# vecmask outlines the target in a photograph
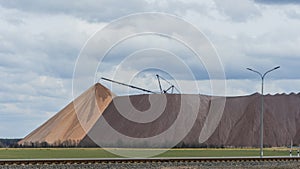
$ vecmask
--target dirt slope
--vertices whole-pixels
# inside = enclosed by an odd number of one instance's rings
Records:
[[[261,99],[260,94],[254,94],[249,96],[231,97],[226,97],[226,105],[222,117],[218,126],[209,139],[203,143],[199,143],[199,136],[210,107],[211,97],[205,96],[200,96],[201,105],[198,112],[195,123],[190,131],[180,144],[183,146],[205,146],[209,145],[216,146],[250,146],[259,147],[259,142]],[[124,118],[118,111],[113,103],[120,102],[126,98],[122,97],[118,97],[110,104],[91,130],[89,134],[81,141],[81,145],[92,145],[96,142],[109,146],[141,146],[160,147],[167,146],[171,139],[185,132],[185,128],[190,120],[188,116],[182,123],[177,124],[177,130],[171,134],[161,138],[162,141],[152,140],[141,145],[134,141],[122,140],[116,135],[104,133],[110,131],[106,125],[101,125],[106,121],[115,130],[127,136],[137,138],[143,138],[152,137],[159,134],[168,129],[177,117],[179,108],[178,95],[167,95],[169,101],[166,108],[160,117],[155,121],[148,123],[134,123]],[[290,144],[291,140],[296,144],[300,144],[300,95],[292,94],[288,95],[284,94],[279,94],[275,95],[265,95],[264,134],[264,144],[270,146],[285,146]],[[148,95],[131,96],[132,103],[138,110],[147,110],[149,107]],[[187,95],[182,103],[187,105],[187,112],[194,107],[190,100],[199,95]],[[158,99],[164,95],[157,95],[155,99]]]
[[[126,103],[127,96],[116,97],[107,108],[81,143],[81,145],[93,145],[93,142],[101,143],[101,145],[112,146],[130,146],[135,147],[144,146],[159,147],[172,145],[172,144],[176,139],[181,137],[183,139],[190,129],[189,126],[193,128],[193,122],[198,117],[198,112],[202,112],[202,117],[206,116],[209,97],[197,95],[179,95],[175,94],[171,95],[153,94],[155,95],[145,95],[129,96],[130,100],[133,107],[127,110],[121,109],[122,113],[117,107],[122,107],[121,103]],[[156,114],[154,119],[144,122],[143,121],[145,116],[150,114]],[[117,133],[121,133],[129,138],[139,138],[135,140],[131,140],[121,139]],[[144,138],[154,137],[151,141],[144,141]],[[134,112],[133,108],[142,111],[141,114]],[[196,102],[197,104],[201,101],[201,106],[196,109]],[[164,103],[163,98],[167,98],[166,107]],[[196,122],[201,126],[202,119]],[[155,136],[164,134],[163,135],[155,138]],[[128,103],[124,106],[130,107]],[[168,133],[164,133],[167,129]],[[151,105],[149,100],[152,100]],[[131,118],[135,120],[130,120]],[[150,119],[151,115],[148,119]]]
[[[21,144],[30,145],[36,142],[46,142],[49,144],[59,145],[60,144],[68,141],[68,144],[78,144],[94,124],[111,101],[114,95],[108,89],[101,85],[102,84],[97,83],[82,94],[76,99],[51,118],[46,122],[23,139],[18,143]]]
[[[242,97],[237,97],[227,98],[227,101],[225,109],[221,122],[215,132],[207,142],[206,144],[234,146],[259,146],[260,144],[259,140],[260,136],[260,126],[261,98],[259,94],[254,94],[254,95]],[[292,94],[288,95],[284,94],[277,94],[275,95],[266,95],[264,98],[265,103],[264,116],[264,144],[270,146],[285,146],[290,144],[292,139],[295,144],[300,144],[300,129],[300,95]]]
[[[60,143],[71,141],[72,144],[80,144],[84,146],[90,146],[100,142],[102,146],[131,147],[163,147],[171,145],[179,138],[182,140],[179,145],[183,147],[212,145],[217,146],[259,146],[261,98],[257,93],[249,96],[227,97],[224,112],[220,118],[220,122],[216,124],[216,129],[211,132],[211,136],[203,142],[199,143],[200,134],[206,123],[210,113],[213,97],[201,95],[192,95],[162,94],[123,96],[116,97],[106,88],[99,84],[95,84],[71,103],[41,126],[35,130],[18,143],[23,144],[30,144],[36,142],[45,142],[56,145]],[[289,145],[292,139],[294,144],[300,144],[300,94],[279,94],[275,95],[265,95],[265,102],[264,127],[264,144],[270,146],[284,146]],[[121,134],[127,137],[120,137]],[[194,106],[200,104],[200,107]]]

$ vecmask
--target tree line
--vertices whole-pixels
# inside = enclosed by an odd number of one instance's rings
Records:
[[[17,143],[22,139],[0,139],[0,148],[8,148],[15,147],[19,144]]]

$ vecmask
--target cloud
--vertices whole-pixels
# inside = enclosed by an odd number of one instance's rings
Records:
[[[295,9],[290,9],[285,11],[285,13],[288,18],[295,19],[299,20],[300,19],[300,15],[299,8],[293,8]]]
[[[213,1],[155,0],[133,0],[124,2],[113,0],[64,1],[12,0],[0,0],[0,81],[0,117],[0,137],[23,137],[42,123],[72,100],[72,78],[74,66],[80,50],[91,35],[97,30],[106,26],[109,22],[122,16],[139,12],[166,12],[181,17],[191,23],[206,35],[215,47],[220,57],[225,70],[227,81],[227,95],[247,95],[260,90],[260,80],[257,75],[246,70],[247,66],[263,72],[274,66],[281,65],[280,69],[268,76],[266,80],[266,93],[300,92],[300,86],[298,73],[300,60],[299,50],[300,38],[299,10],[298,1],[278,1],[246,0],[240,3],[235,0],[222,1],[218,0]],[[148,89],[158,91],[158,85],[155,77],[156,71],[137,71],[147,65],[160,66],[169,71],[170,75],[176,74],[175,80],[164,74],[170,81],[181,83],[184,93],[194,93],[199,91],[189,87],[195,81],[191,81],[184,72],[179,60],[180,59],[189,66],[196,76],[200,94],[211,94],[211,86],[204,64],[194,59],[193,54],[181,44],[171,39],[158,36],[142,36],[129,39],[118,45],[109,54],[98,71],[102,76],[111,78],[117,68],[120,72],[114,79]],[[163,50],[143,53],[142,49],[160,48],[180,56],[176,59],[169,57]],[[127,88],[116,85],[112,89],[117,94],[127,94]],[[173,25],[162,23],[158,25],[163,30],[180,29]],[[139,57],[133,57],[125,63],[120,65],[123,59],[140,50]],[[9,131],[8,127],[21,125],[16,131]],[[197,38],[191,33],[188,38],[197,42]],[[96,59],[86,65],[98,64]],[[141,94],[141,92],[130,90],[129,93]],[[122,30],[113,30],[117,34],[121,34]],[[99,81],[109,87],[110,83]],[[96,44],[93,49],[98,49]],[[108,36],[107,40],[113,38]],[[165,88],[169,87],[165,84]]]
[[[200,15],[195,15],[193,20],[202,20],[197,25],[210,39],[217,50],[224,66],[227,79],[252,79],[256,77],[246,72],[246,67],[256,68],[262,72],[280,64],[282,68],[270,77],[274,79],[298,79],[299,75],[293,72],[297,67],[300,58],[298,45],[300,44],[300,35],[298,30],[300,29],[299,21],[284,15],[286,11],[296,10],[300,7],[292,6],[269,6],[263,7],[259,6],[258,9],[260,10],[261,16],[251,20],[251,19],[246,22],[229,22],[225,20],[211,20]]]
[[[89,1],[80,0],[75,2],[70,0],[62,1],[57,0],[44,2],[37,0],[24,1],[20,0],[15,0],[9,1],[1,0],[0,2],[3,6],[7,8],[11,8],[21,10],[27,12],[39,13],[55,15],[59,14],[76,16],[76,17],[85,19],[91,21],[108,21],[119,17],[125,15],[127,15],[133,12],[137,12],[143,10],[143,7],[146,7],[147,4],[143,1],[135,0],[131,0],[130,2],[126,2],[114,0],[109,1],[101,0],[87,0]]]
[[[260,11],[259,11],[258,7],[249,0],[244,0],[241,4],[239,0],[225,0],[227,1],[221,0],[215,0],[216,5],[221,13],[222,13],[226,15],[232,20],[238,22],[245,22],[250,19],[252,19],[256,17],[261,15]]]
[[[205,5],[200,4],[195,2],[187,2],[180,0],[174,0],[170,1],[162,0],[131,0],[127,1],[109,0],[87,0],[89,1],[82,0],[78,0],[75,2],[71,0],[67,0],[61,1],[57,0],[49,1],[29,0],[31,1],[14,0],[8,1],[4,0],[0,0],[1,5],[6,8],[14,9],[32,13],[38,13],[54,15],[68,15],[72,16],[91,22],[109,22],[118,18],[135,13],[146,12],[165,12],[177,14],[181,15],[185,14],[189,10],[193,10],[198,11],[205,13],[206,11]]]
[[[35,15],[13,10],[8,10],[4,8],[1,8],[1,15],[5,17],[0,20],[2,27],[0,28],[2,45],[0,47],[1,66],[11,69],[23,69],[41,73],[41,74],[46,75],[65,78],[71,78],[73,70],[74,62],[79,52],[81,47],[88,38],[92,32],[99,28],[99,24],[95,25],[77,19],[66,15]],[[18,20],[18,24],[12,23],[11,20]],[[58,60],[60,62],[54,62]]]
[[[41,14],[37,15],[13,9],[4,8],[0,6],[0,41],[0,78],[2,82],[0,85],[0,101],[1,105],[0,112],[1,118],[0,122],[4,127],[1,137],[12,136],[5,131],[10,125],[5,125],[9,122],[15,125],[22,122],[27,128],[20,127],[18,131],[14,132],[15,136],[22,137],[34,128],[29,128],[27,126],[35,127],[49,117],[44,114],[47,112],[56,112],[71,100],[71,82],[74,64],[81,47],[91,34],[100,27],[102,23],[94,24],[66,15],[53,15]],[[34,120],[34,124],[25,124],[28,123],[33,123]],[[16,121],[12,122],[14,118]],[[10,119],[9,121],[4,119]]]
[[[297,0],[255,0],[255,2],[267,4],[284,4],[282,5],[287,4],[300,4],[300,2]]]
[[[191,78],[185,70],[190,70],[196,79],[207,79],[208,75],[205,69],[205,64],[189,49],[181,43],[171,38],[163,37],[155,35],[145,35],[147,36],[134,37],[127,40],[115,46],[106,56],[99,66],[100,66],[98,72],[109,72],[120,71],[118,72],[134,71],[138,72],[138,71],[149,67],[162,69],[166,70],[169,74],[176,74],[176,78],[181,79]],[[128,76],[120,76],[129,79],[131,78],[129,74]],[[171,67],[168,65],[172,65]]]

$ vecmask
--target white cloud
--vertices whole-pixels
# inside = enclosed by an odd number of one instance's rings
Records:
[[[94,24],[69,16],[61,14],[55,15],[41,14],[37,15],[13,9],[7,9],[0,6],[0,37],[1,41],[0,46],[0,78],[2,83],[0,85],[0,92],[1,96],[0,101],[2,105],[0,109],[1,118],[0,123],[7,127],[7,132],[10,125],[6,123],[22,123],[26,127],[22,127],[17,131],[6,135],[0,130],[1,137],[14,136],[9,134],[15,133],[15,137],[22,137],[48,118],[45,114],[50,111],[56,112],[71,100],[71,81],[75,60],[81,47],[92,33],[101,27],[102,23]]]
[[[252,3],[254,2],[250,0],[243,0],[242,2],[239,0],[215,0],[215,2],[220,11],[234,21],[241,22],[245,22],[250,19],[252,19],[261,15],[259,10],[256,4]]]

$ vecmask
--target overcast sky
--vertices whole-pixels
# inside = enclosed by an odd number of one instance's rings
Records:
[[[7,138],[24,137],[60,110],[72,100],[72,81],[76,60],[82,47],[94,33],[116,19],[131,14],[143,12],[162,12],[178,16],[197,27],[208,38],[215,48],[223,65],[227,83],[226,94],[231,96],[252,94],[260,90],[260,81],[257,75],[246,70],[247,66],[262,72],[279,65],[282,67],[266,77],[265,92],[270,94],[281,93],[300,92],[300,30],[300,0],[200,0],[130,0],[126,1],[106,0],[80,0],[76,1],[66,0],[62,1],[54,0],[50,1],[30,0],[0,0],[0,100],[0,138]],[[99,76],[106,76],[110,77],[113,70],[118,64],[123,54],[128,55],[136,50],[153,47],[158,44],[163,46],[168,50],[181,55],[191,68],[200,87],[197,93],[210,94],[210,82],[204,67],[193,62],[189,53],[179,44],[167,39],[154,36],[145,36],[130,39],[116,47],[105,61],[105,66],[99,68]],[[140,73],[134,78],[131,77],[131,83],[149,89],[158,90],[157,84],[150,80],[155,71],[148,70]],[[145,66],[146,62],[155,64],[158,58],[149,56],[146,52],[143,61],[131,61],[118,80],[122,81],[126,79],[126,72]],[[179,74],[181,69],[171,64],[177,64],[171,61],[164,64]],[[187,84],[191,81],[183,74],[177,80]],[[121,87],[112,91],[119,95],[123,95]],[[161,73],[168,79],[168,74]]]

